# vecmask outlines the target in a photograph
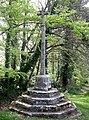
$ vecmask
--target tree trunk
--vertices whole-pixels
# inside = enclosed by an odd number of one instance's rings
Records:
[[[40,56],[41,42],[42,41],[40,41],[38,46],[37,46],[36,50],[32,56],[33,57],[29,58],[27,62],[22,65],[24,66],[21,66],[20,71],[23,72],[27,73],[28,72],[31,70],[32,70],[32,69],[36,64],[38,60],[38,59]]]
[[[22,52],[25,51],[26,45],[26,32],[24,30],[23,35],[23,41],[21,50]],[[22,54],[21,53],[21,58],[20,69],[23,65],[25,60],[26,60],[26,56]],[[23,26],[24,29],[26,27],[26,23],[24,19]],[[25,15],[26,17],[26,12]]]
[[[71,55],[70,55],[72,51],[73,47],[73,44],[71,40],[72,40],[71,37],[71,33],[70,28],[67,28],[66,26],[65,33],[65,37],[64,46],[62,47],[64,47],[62,52],[62,56],[63,60],[61,70],[61,75],[62,85],[64,92],[67,88],[67,86],[70,81],[71,84],[72,76],[72,72],[73,64],[71,60]]]
[[[12,54],[11,58],[12,56],[11,65],[11,66],[13,69],[14,71],[16,69],[16,65],[17,59],[16,55]]]
[[[57,70],[56,81],[59,81],[60,73],[60,67],[59,62],[60,64],[59,60],[60,61],[59,57],[59,53],[58,52],[58,57],[57,66]]]
[[[5,53],[5,67],[8,68],[10,67],[10,38],[11,40],[10,32],[8,30],[6,42]]]

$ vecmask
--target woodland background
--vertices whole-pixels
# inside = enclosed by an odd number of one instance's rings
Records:
[[[80,92],[81,88],[84,84],[89,82],[89,8],[85,7],[85,6],[88,2],[88,0],[50,0],[48,6],[48,13],[45,17],[46,25],[46,73],[50,75],[50,78],[52,82],[52,86],[57,88],[61,91],[67,91],[71,93],[75,93]],[[40,62],[40,57],[41,35],[41,18],[38,14],[39,12],[38,10],[34,8],[34,6],[31,1],[27,0],[1,0],[0,3],[0,44],[1,58],[0,65],[0,96],[2,97],[6,97],[6,96],[12,99],[20,94],[24,91],[26,91],[27,87],[31,87],[34,85],[35,79],[37,74],[39,74]]]

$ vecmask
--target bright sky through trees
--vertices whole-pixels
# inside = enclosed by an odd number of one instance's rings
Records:
[[[89,7],[89,1],[87,5],[84,6]]]
[[[35,8],[41,9],[43,6],[44,8],[47,2],[47,0],[31,0],[31,2],[37,7]]]
[[[43,5],[44,7],[47,2],[47,0],[31,0],[36,7],[37,8],[41,8]],[[84,6],[89,7],[89,3],[86,5]]]

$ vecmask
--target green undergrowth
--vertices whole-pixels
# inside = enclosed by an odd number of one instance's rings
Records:
[[[71,119],[67,118],[69,119],[65,119],[66,120],[89,120],[89,93],[87,93],[85,94],[76,95],[70,94],[66,94],[67,97],[75,103],[77,107],[82,113],[82,115],[76,118]],[[18,113],[9,111],[9,110],[6,106],[5,108],[0,110],[0,120],[55,120],[53,119],[42,118],[30,117],[19,114]],[[60,120],[64,120],[64,119],[62,119]]]
[[[82,112],[82,115],[77,118],[73,119],[70,120],[89,120],[89,93],[85,93],[87,94],[75,95],[69,95],[68,98],[72,100],[76,105],[78,109]]]

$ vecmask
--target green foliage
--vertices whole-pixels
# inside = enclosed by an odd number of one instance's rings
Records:
[[[25,56],[29,55],[28,54],[28,52],[22,51],[18,49],[14,48],[11,48],[10,51],[10,53],[19,57],[21,54]]]
[[[86,37],[87,39],[89,36],[89,23],[84,20],[85,19],[77,18],[75,17],[77,13],[76,14],[76,10],[68,8],[70,7],[65,5],[64,6],[60,5],[59,4],[56,8],[55,6],[55,14],[49,15],[46,16],[46,23],[48,27],[52,28],[59,27],[57,26],[61,27],[59,26],[66,27],[70,28],[73,33],[75,33],[76,36],[80,36],[81,37],[83,33]],[[67,2],[70,0],[66,1]]]
[[[11,98],[12,96],[12,98],[15,97],[13,94],[16,94],[22,91],[25,91],[27,87],[27,85],[29,78],[28,80],[28,75],[27,74],[23,72],[19,72],[14,70],[10,68],[9,69],[7,68],[2,67],[4,68],[0,69],[0,76],[1,80],[0,81],[0,93],[7,95],[6,96]],[[4,77],[4,75],[6,72],[8,76],[6,77]]]
[[[36,15],[38,12],[31,3],[30,1],[26,0],[1,0],[4,2],[1,2],[0,7],[0,17],[2,22],[0,24],[0,31],[6,34],[4,34],[3,45],[1,41],[0,42],[0,48],[3,49],[6,47],[6,53],[9,53],[9,62],[8,68],[6,68],[1,65],[0,72],[0,77],[4,77],[5,73],[8,73],[8,77],[6,77],[3,81],[3,86],[7,79],[9,88],[11,87],[17,89],[21,88],[21,90],[25,84],[26,87],[25,82],[27,85],[28,79],[28,77],[31,72],[34,71],[34,66],[36,69],[36,63],[40,56],[40,47],[39,42],[41,39],[41,32],[40,28],[41,24],[41,16]],[[62,51],[66,52],[69,56],[65,57],[68,59],[68,64],[73,59],[74,61],[74,58],[72,54],[76,52],[78,40],[82,41],[83,34],[88,41],[89,35],[89,23],[87,22],[83,19],[79,17],[76,17],[77,13],[75,8],[71,7],[71,4],[76,2],[77,4],[78,0],[73,0],[70,4],[70,0],[64,0],[64,4],[62,0],[57,0],[52,2],[55,4],[53,10],[50,15],[45,15],[45,17],[47,29],[49,29],[47,34],[46,35],[46,40],[48,41],[47,45],[47,54],[53,54],[55,50],[55,59],[51,58],[53,60],[50,60],[50,55],[47,59],[51,61],[51,62],[55,62],[55,70],[54,74],[50,72],[53,69],[49,68],[52,66],[48,65],[48,70],[52,78],[55,79],[57,76],[57,65],[58,60],[60,57],[59,63],[61,67],[62,65],[63,60],[61,51]],[[84,80],[79,69],[75,68],[74,67],[74,72],[72,71],[71,66],[70,64],[68,68],[65,72],[64,72],[68,78],[67,80],[72,81],[73,80],[72,84],[75,86],[70,86],[72,91],[72,89],[77,89],[77,85],[79,87]],[[60,81],[54,81],[52,81],[56,83],[52,83],[56,86],[60,87]],[[13,62],[16,67],[14,71],[12,66]],[[70,34],[66,33],[67,29],[69,29]],[[7,34],[9,34],[9,39],[7,39]],[[72,79],[71,78],[73,72],[73,77]],[[60,54],[59,58],[58,58],[58,54]],[[37,68],[34,72],[36,73]],[[36,23],[38,25],[35,27]],[[4,45],[5,41],[7,43]],[[27,74],[23,73],[25,72],[29,74]],[[15,70],[19,69],[19,71]],[[81,47],[81,45],[78,46]],[[78,49],[81,50],[83,49]]]
[[[80,86],[83,80],[83,78],[81,74],[81,71],[77,68],[75,66],[73,73],[73,78],[77,86]]]
[[[46,39],[48,42],[52,43],[56,41],[57,37],[56,36],[52,36],[49,34],[45,35],[47,36]]]
[[[5,47],[4,45],[6,51],[5,52],[5,62],[7,62],[8,66],[7,68],[1,65],[0,72],[0,76],[2,79],[0,82],[0,84],[1,92],[6,93],[8,94],[10,91],[15,92],[12,90],[16,90],[19,89],[23,91],[24,90],[26,90],[29,75],[23,72],[19,71],[17,71],[17,69],[19,70],[22,60],[21,62],[21,57],[24,56],[24,57],[28,56],[28,52],[26,50],[25,52],[26,46],[25,44],[25,47],[22,51],[22,46],[25,39],[26,43],[26,44],[30,41],[28,40],[27,39],[28,35],[30,34],[32,30],[34,25],[38,22],[40,21],[40,16],[37,15],[37,11],[34,8],[31,2],[27,0],[3,0],[0,5],[0,13],[1,23],[2,23],[0,27],[0,31],[3,33],[5,33],[5,43]],[[26,34],[26,37],[23,36],[23,34]],[[7,82],[7,85],[3,84],[6,82]],[[4,41],[4,39],[2,37],[1,39],[3,39],[2,41]],[[25,25],[27,27],[24,27],[24,23]],[[26,62],[25,59],[24,62]],[[30,49],[29,46],[28,48]],[[8,38],[7,36],[8,34]],[[14,68],[15,70],[13,70]],[[28,27],[29,26],[31,27]],[[32,43],[32,40],[31,41]]]
[[[89,33],[89,26],[88,28],[89,23],[88,22],[77,20],[79,21],[74,21],[73,24],[73,28],[75,29],[71,30],[79,36],[81,36],[83,34],[87,37]]]
[[[14,25],[16,21],[19,22],[20,22],[24,19],[25,19],[24,13],[28,14],[28,16],[25,16],[29,18],[32,17],[30,18],[34,17],[35,19],[35,15],[37,18],[37,13],[33,7],[29,1],[29,3],[28,5],[28,1],[24,0],[26,1],[22,0],[24,1],[18,0],[20,1],[11,1],[10,5],[8,1],[7,3],[5,2],[7,4],[0,4],[1,16],[2,14],[4,18],[5,16],[5,18],[8,22],[11,21],[12,21]],[[9,17],[10,16],[12,17]]]
[[[71,82],[69,82],[68,86],[67,84],[67,89],[69,93],[76,94],[80,93],[81,89],[82,86],[86,78],[83,78],[82,74],[79,68],[78,67],[74,65],[74,68],[72,72],[72,76],[71,80],[72,78]]]
[[[46,19],[48,19],[46,21],[48,26],[51,27],[55,25],[56,24],[58,24],[59,27],[59,25],[66,26],[71,26],[73,21],[73,15],[77,12],[74,10],[68,10],[70,9],[66,6],[64,6],[64,7],[60,5],[55,9],[56,13],[57,14],[49,15],[48,15]]]

